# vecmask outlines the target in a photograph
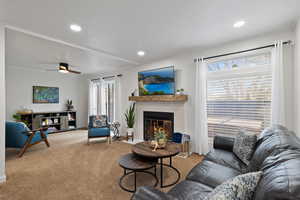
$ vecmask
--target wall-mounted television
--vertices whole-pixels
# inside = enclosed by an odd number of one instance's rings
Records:
[[[156,69],[144,71],[138,73],[139,90],[139,94],[140,96],[151,95],[173,95],[175,91],[175,77],[174,66],[169,66],[171,67],[168,67]]]
[[[39,104],[46,103],[59,103],[59,88],[57,87],[53,87],[37,86],[33,86],[33,103]]]

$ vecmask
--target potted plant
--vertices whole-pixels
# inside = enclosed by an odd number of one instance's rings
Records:
[[[177,89],[176,92],[177,95],[183,95],[184,93],[184,89],[182,87],[181,89]]]
[[[12,115],[14,116],[13,117],[16,122],[20,122],[21,120],[21,115],[17,113]]]
[[[126,110],[125,114],[125,118],[127,125],[127,131],[128,135],[132,135],[133,131],[134,133],[134,127],[133,129],[135,122],[135,103],[134,103]]]
[[[72,104],[72,100],[68,99],[66,104],[67,108],[67,111],[69,111],[73,110],[74,106]]]

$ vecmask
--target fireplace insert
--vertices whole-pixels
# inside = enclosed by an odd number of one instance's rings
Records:
[[[143,118],[144,116],[144,140],[153,140],[154,138],[154,130],[157,128],[163,128],[166,134],[168,139],[171,140],[173,135],[174,129],[174,113],[168,112],[154,112],[144,111]]]

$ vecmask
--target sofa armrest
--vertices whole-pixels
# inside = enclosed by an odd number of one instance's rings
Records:
[[[174,197],[160,191],[154,188],[150,187],[139,187],[132,197],[132,200],[177,200]]]
[[[234,141],[235,139],[232,137],[216,136],[214,138],[214,142],[213,147],[217,149],[222,149],[227,151],[231,151],[231,152],[233,151]]]

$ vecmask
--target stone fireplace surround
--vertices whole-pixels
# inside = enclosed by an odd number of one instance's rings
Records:
[[[144,112],[165,112],[174,113],[174,132],[180,132],[184,133],[185,131],[184,103],[180,102],[136,102],[136,118],[134,139],[142,141],[143,139],[144,141]]]

